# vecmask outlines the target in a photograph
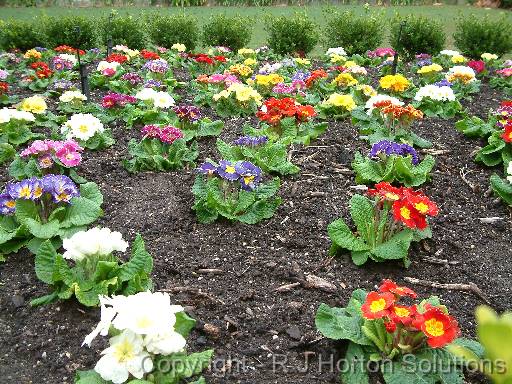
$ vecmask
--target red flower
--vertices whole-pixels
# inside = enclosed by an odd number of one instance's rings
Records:
[[[501,136],[505,142],[510,143],[512,143],[512,124],[506,124],[504,128],[504,132]]]
[[[124,55],[116,53],[113,53],[107,57],[106,60],[108,62],[116,62],[120,64],[122,64],[128,60],[128,57]]]
[[[428,345],[433,348],[441,348],[453,341],[458,336],[460,332],[457,322],[454,318],[446,314],[436,307],[432,307],[419,317],[418,318],[417,322],[421,324],[420,328],[427,338]]]
[[[395,322],[391,321],[384,321],[384,325],[387,332],[390,333],[394,333],[396,330],[397,326]]]
[[[142,57],[146,60],[155,60],[160,58],[160,57],[157,53],[144,49],[142,49],[141,52],[140,51]]]
[[[409,307],[405,306],[395,305],[390,309],[390,317],[394,323],[401,323],[405,325],[411,324],[413,320],[416,313],[416,306]]]
[[[316,116],[316,112],[312,105],[306,105],[304,106],[298,106],[297,109],[297,116],[298,120],[302,121],[306,121],[310,118]]]
[[[54,51],[59,52],[64,52],[72,54],[76,54],[77,53],[77,49],[74,48],[67,45],[61,45],[55,48],[54,47]],[[78,50],[79,55],[84,55],[85,53],[86,52],[82,50]]]
[[[403,222],[406,226],[412,229],[417,228],[421,230],[425,229],[427,227],[427,223],[425,217],[419,214],[419,212],[406,200],[402,200],[393,202],[393,215],[395,220]]]
[[[224,56],[218,55],[220,56],[214,56],[214,59],[219,62],[226,62],[227,60],[225,56]]]
[[[436,216],[439,212],[437,205],[433,202],[421,192],[418,191],[416,192],[409,188],[404,188],[404,194],[407,199],[412,206],[422,215]]]
[[[379,288],[379,292],[389,292],[394,294],[400,297],[404,296],[408,296],[414,299],[417,297],[417,294],[411,289],[407,287],[403,286],[399,286],[394,282],[393,281],[388,279],[384,279],[380,287]]]
[[[512,100],[505,100],[501,102],[500,106],[503,107],[512,107]]]
[[[0,82],[0,95],[4,95],[3,94],[8,92],[9,88],[9,87],[8,83],[4,82]]]
[[[383,198],[390,201],[396,201],[401,199],[403,194],[400,188],[393,187],[390,183],[386,182],[381,182],[375,185],[375,189],[369,189],[368,192],[369,195],[372,196],[378,195]]]
[[[310,76],[305,80],[305,83],[308,88],[313,85],[314,82],[318,79],[323,78],[327,78],[328,76],[327,72],[326,71],[322,69],[318,69],[311,72]]]
[[[367,294],[365,302],[361,307],[363,313],[363,317],[367,319],[375,319],[384,317],[390,314],[389,308],[394,304],[395,298],[393,294],[388,292],[380,293],[372,291]]]
[[[485,69],[485,65],[484,61],[480,60],[477,60],[473,61],[469,61],[467,64],[467,66],[473,69],[476,73],[480,73],[484,71]]]

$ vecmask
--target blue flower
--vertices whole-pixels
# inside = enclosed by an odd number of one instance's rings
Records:
[[[234,145],[241,146],[256,146],[264,144],[268,142],[268,137],[264,136],[255,137],[249,136],[243,136],[232,142]]]
[[[382,140],[372,145],[372,146],[369,156],[371,158],[379,158],[380,153],[386,156],[396,155],[405,157],[406,156],[411,155],[412,159],[412,164],[416,166],[419,162],[419,158],[417,153],[415,149],[411,146],[407,144],[403,143],[399,143],[393,142],[386,140]]]
[[[15,206],[16,204],[15,199],[13,199],[9,193],[5,192],[1,194],[0,195],[0,214],[3,215],[10,215],[14,214],[15,210]]]
[[[253,164],[247,161],[242,161],[235,164],[236,171],[240,176],[240,181],[242,189],[247,191],[251,191],[255,189],[261,180],[261,169]]]
[[[217,166],[209,162],[204,162],[201,166],[196,169],[197,172],[206,175],[213,175],[217,173]]]
[[[443,79],[433,84],[436,86],[439,87],[445,86],[452,87],[453,84],[446,79]]]
[[[56,203],[64,202],[69,203],[73,197],[78,197],[79,193],[78,189],[74,182],[68,177],[64,175],[55,175],[51,174],[43,177],[42,182],[44,192],[49,194],[52,196],[52,200]]]
[[[224,160],[220,160],[218,168],[217,166],[217,174],[221,177],[228,180],[233,181],[237,180],[240,176],[237,172],[234,164],[233,164],[229,161]]]
[[[34,187],[33,183],[31,179],[27,179],[16,183],[8,184],[6,187],[7,193],[14,199],[22,199],[26,200],[33,199],[33,195]]]

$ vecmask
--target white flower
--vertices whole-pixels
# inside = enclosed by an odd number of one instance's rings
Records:
[[[153,103],[155,107],[161,108],[165,109],[175,105],[175,101],[173,97],[166,92],[162,91],[158,91],[153,99]]]
[[[186,339],[180,334],[172,330],[162,334],[156,335],[150,335],[146,336],[144,340],[144,344],[148,352],[155,354],[170,355],[168,354],[176,353],[181,351],[185,348],[186,344]]]
[[[63,255],[64,258],[76,261],[80,261],[89,256],[100,255],[108,255],[115,251],[125,252],[128,246],[128,243],[124,241],[120,232],[113,232],[108,228],[102,228],[96,227],[89,230],[78,232],[69,238],[63,240],[63,247],[66,251]]]
[[[64,54],[59,54],[58,57],[63,60],[73,63],[73,65],[76,65],[77,63],[77,59],[75,55],[63,53]]]
[[[90,114],[84,114],[80,113],[72,115],[70,119],[61,127],[61,133],[66,134],[67,139],[76,138],[85,141],[91,138],[98,132],[104,132],[104,127],[100,120],[94,116]]]
[[[426,97],[436,101],[453,101],[456,99],[453,91],[450,87],[446,86],[439,87],[435,85],[431,84],[422,87],[418,90],[414,98],[414,100],[420,101]]]
[[[157,93],[153,88],[143,88],[143,89],[136,93],[135,97],[138,99],[143,101],[152,100],[154,99]]]
[[[337,55],[340,56],[346,56],[347,54],[343,47],[337,47],[335,48],[329,48],[326,53],[327,56]]]
[[[450,56],[456,56],[461,55],[460,52],[453,50],[444,50],[440,51],[440,54]]]
[[[398,99],[394,97],[382,94],[378,94],[369,98],[365,105],[365,109],[368,109],[367,114],[371,115],[374,108],[374,104],[385,101],[390,101],[393,105],[402,106],[404,103]]]
[[[35,117],[31,112],[21,111],[14,109],[7,108],[3,107],[5,108],[0,109],[0,124],[5,123],[7,123],[12,120],[17,120],[24,121],[33,122],[35,121]]]
[[[507,175],[507,179],[512,185],[512,162],[511,160],[508,164],[507,171],[508,177]]]
[[[86,101],[87,99],[88,98],[79,91],[68,90],[70,91],[65,91],[59,98],[60,101],[65,102],[70,102],[76,100]]]
[[[354,74],[365,75],[367,75],[367,70],[363,67],[356,65],[354,66],[349,68],[349,71]]]
[[[481,56],[482,59],[486,61],[496,60],[498,59],[498,55],[489,53],[483,53]]]
[[[107,336],[113,319],[117,313],[114,306],[112,306],[115,300],[116,295],[112,298],[101,296],[99,298],[101,306],[101,314],[100,321],[94,330],[90,334],[86,336],[82,344],[82,345],[87,345],[90,347],[91,343],[95,337],[99,334],[103,336]]]
[[[120,63],[116,62],[99,61],[97,68],[97,71],[101,72],[105,70],[106,69],[112,69],[115,71],[118,69],[116,68],[120,66]]]
[[[186,46],[184,44],[176,43],[171,46],[172,51],[173,50],[175,50],[179,52],[185,52],[186,50]]]
[[[145,373],[153,371],[153,363],[150,356],[143,348],[143,337],[125,329],[120,335],[112,337],[109,341],[111,346],[102,352],[103,357],[98,361],[94,369],[104,380],[111,381],[115,384],[123,383],[127,381],[130,374],[138,379],[142,379]]]

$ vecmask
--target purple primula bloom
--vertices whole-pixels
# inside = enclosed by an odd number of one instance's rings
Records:
[[[422,60],[418,60],[417,63],[418,66],[421,67],[425,66],[430,65],[432,64],[432,60],[430,59],[420,59]]]
[[[122,80],[130,82],[132,85],[136,85],[142,83],[143,81],[143,79],[138,73],[132,72],[122,75],[121,78]]]
[[[41,47],[35,47],[34,49],[39,52],[43,52],[47,51],[47,48]]]
[[[453,84],[446,79],[443,79],[433,84],[436,85],[434,86],[441,87],[445,86],[452,87]]]
[[[54,163],[52,155],[48,153],[46,153],[38,158],[38,163],[39,167],[44,169],[52,167]]]
[[[240,175],[240,179],[239,180],[241,184],[243,190],[250,191],[254,190],[257,186],[261,179],[261,169],[253,164],[247,161],[241,161],[236,163],[235,167],[236,173]]]
[[[64,175],[55,175],[51,174],[43,177],[42,182],[43,188],[45,193],[49,193],[52,197],[53,201],[56,203],[64,202],[69,203],[72,198],[79,196],[79,192],[77,187],[73,181],[68,177]]]
[[[60,79],[61,80],[56,80],[51,84],[50,88],[60,91],[68,90],[73,87],[73,83],[72,82],[68,80]]]
[[[100,54],[100,52],[101,52],[99,48],[92,48],[87,51],[90,53],[95,54],[97,54],[95,55]]]
[[[204,162],[201,166],[196,169],[196,172],[206,175],[210,176],[216,174],[217,172],[217,166],[209,162]]]
[[[233,181],[237,180],[240,176],[237,172],[234,164],[233,164],[229,161],[225,160],[221,160],[218,167],[217,168],[217,174],[221,177],[227,180]]]
[[[34,187],[32,179],[26,179],[19,182],[10,184],[6,186],[7,193],[14,199],[23,199],[28,200],[34,198],[33,194],[34,190]]]
[[[382,140],[372,145],[372,146],[369,156],[371,158],[379,158],[379,155],[382,154],[387,156],[396,155],[405,157],[406,156],[411,155],[412,159],[412,164],[416,166],[419,162],[419,158],[417,153],[415,149],[411,146],[407,144],[397,143],[386,140]]]
[[[70,61],[60,58],[62,57],[57,56],[52,59],[51,64],[52,69],[59,71],[68,70],[72,69],[74,65],[74,63]]]
[[[0,80],[5,80],[9,75],[8,71],[3,69],[0,69]]]
[[[415,54],[415,58],[418,60],[423,60],[430,59],[431,57],[431,55],[426,53],[421,53],[416,55]]]
[[[10,215],[14,214],[16,202],[15,201],[7,192],[3,192],[0,196],[0,215]]]
[[[162,84],[161,82],[156,80],[150,79],[151,80],[147,80],[144,84],[144,88],[159,88],[163,85]]]
[[[243,136],[232,142],[234,145],[241,146],[256,146],[264,144],[268,142],[268,137],[264,136],[255,137],[247,136]]]
[[[173,110],[176,114],[178,118],[182,121],[193,123],[201,119],[201,114],[200,109],[195,106],[192,105],[188,106],[177,106],[173,107]]]
[[[298,71],[293,75],[292,79],[292,83],[294,81],[305,81],[308,77],[309,79],[310,74],[309,72],[299,71]]]
[[[162,73],[160,74],[166,73],[169,69],[169,67],[168,62],[162,59],[157,59],[155,60],[150,60],[145,63],[143,67],[143,68],[155,73]]]

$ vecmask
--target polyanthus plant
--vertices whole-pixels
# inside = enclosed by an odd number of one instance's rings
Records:
[[[254,224],[265,219],[271,218],[281,202],[281,198],[276,195],[280,186],[280,179],[276,177],[266,183],[262,183],[263,174],[260,168],[248,161],[241,161],[233,162],[226,160],[222,160],[217,164],[210,160],[202,164],[197,170],[198,174],[192,189],[195,199],[194,208],[198,219],[202,223],[210,223],[216,220],[221,216],[231,221],[238,221],[248,224]]]
[[[128,144],[128,151],[131,157],[129,160],[124,160],[123,165],[129,172],[133,173],[143,171],[166,171],[183,168],[187,165],[192,164],[198,156],[197,142],[194,141],[190,146],[187,145],[183,134],[177,127],[170,126],[147,125],[143,127],[141,132],[143,136],[140,142],[132,138]]]
[[[100,61],[97,66],[95,71],[90,74],[89,78],[89,82],[91,89],[101,88],[108,89],[110,82],[120,79],[125,72],[124,68],[122,66],[119,62],[114,61],[110,62],[106,61]]]
[[[333,256],[343,250],[350,251],[353,262],[357,265],[362,265],[370,259],[377,262],[383,262],[387,260],[402,260],[407,268],[410,264],[408,251],[412,242],[431,237],[431,233],[427,220],[427,216],[435,216],[439,213],[437,205],[421,192],[404,187],[396,188],[386,182],[382,182],[375,185],[375,189],[368,190],[369,197],[356,194],[350,199],[350,214],[356,226],[356,232],[352,231],[342,218],[336,220],[328,225],[328,233],[332,243],[330,252]]]
[[[325,100],[318,106],[319,110],[319,115],[323,118],[332,117],[338,119],[349,117],[352,110],[354,110],[357,106],[351,94],[345,94],[333,93]]]
[[[455,123],[455,128],[466,136],[470,138],[481,138],[486,139],[493,133],[500,130],[500,128],[497,123],[498,123],[499,116],[497,116],[495,111],[490,110],[486,121],[477,116],[466,116],[460,120]]]
[[[93,150],[97,150],[107,148],[113,145],[115,142],[109,129],[105,129],[101,121],[96,117],[91,114],[85,114],[79,113],[71,116],[61,127],[61,134],[67,139],[76,139],[81,146]]]
[[[39,179],[35,177],[18,182],[8,183],[0,196],[0,255],[13,253],[26,246],[32,253],[36,253],[43,241],[50,240],[57,246],[61,240],[84,228],[98,219],[103,213],[101,206],[103,202],[103,197],[96,184],[91,182],[83,184],[78,187],[68,176],[48,174]]]
[[[214,95],[213,98],[215,109],[218,115],[223,117],[234,116],[247,116],[254,115],[261,104],[262,97],[253,87],[239,83],[233,83],[226,89]]]
[[[452,83],[452,87],[458,99],[468,98],[470,95],[478,93],[480,89],[480,82],[481,81],[477,80],[475,71],[471,68],[467,66],[461,66],[457,65],[450,68],[445,76],[446,80]]]
[[[505,173],[506,173],[505,178],[500,178],[497,174],[493,174],[490,179],[491,187],[495,194],[499,196],[506,204],[512,206],[512,161],[509,161]]]
[[[58,99],[59,101],[58,107],[59,111],[66,113],[79,113],[84,111],[86,106],[85,102],[87,101],[87,97],[79,91],[75,90],[67,90],[60,95]]]
[[[101,319],[97,326],[85,339],[82,345],[90,345],[97,336],[110,336],[109,347],[102,351],[101,356],[92,371],[78,371],[75,377],[75,384],[120,384],[124,383],[139,384],[176,384],[180,383],[205,384],[205,380],[200,375],[210,364],[214,350],[209,350],[188,354],[187,349],[187,338],[195,325],[195,320],[188,316],[181,305],[171,305],[168,293],[147,291],[128,296],[100,297],[101,309]]]
[[[224,122],[220,120],[213,121],[207,117],[203,117],[199,108],[192,105],[182,105],[173,107],[173,111],[177,116],[179,123],[177,124],[187,142],[195,138],[211,136],[219,136],[224,126]]]
[[[423,64],[416,71],[420,78],[421,83],[425,85],[434,83],[440,81],[443,77],[442,70],[443,72],[443,67],[436,63],[432,63],[431,59],[423,60],[418,61],[418,64]]]
[[[7,108],[2,108],[0,111],[0,164],[1,164],[13,158],[16,152],[16,148],[20,145],[25,143],[30,140],[39,136],[31,131],[30,125],[35,121],[35,117],[31,112],[19,111],[15,109]]]
[[[307,145],[314,139],[315,139],[327,130],[327,123],[314,123],[313,119],[317,114],[312,105],[302,105],[294,99],[286,97],[281,99],[273,98],[266,99],[257,114],[257,116],[262,123],[259,129],[244,129],[245,133],[253,135],[264,135],[275,141],[279,140],[286,143],[299,143]]]
[[[84,306],[98,306],[100,296],[116,294],[130,295],[153,288],[150,276],[153,266],[152,256],[146,251],[142,238],[138,234],[132,245],[131,257],[127,262],[123,262],[114,252],[125,252],[129,244],[123,240],[121,233],[112,231],[108,228],[95,227],[86,231],[80,231],[63,240],[64,254],[59,254],[48,239],[41,244],[35,258],[35,269],[37,277],[45,283],[51,286],[52,293],[31,301],[31,305],[41,305],[50,303],[56,300],[70,299],[73,295]]]
[[[437,116],[446,119],[452,118],[462,111],[462,106],[456,97],[452,89],[449,85],[443,85],[446,84],[441,82],[439,83],[426,85],[418,89],[412,103],[415,108],[421,110],[426,116],[431,117]]]
[[[464,383],[463,368],[463,361],[450,352],[452,346],[468,346],[472,348],[483,349],[476,341],[457,337],[461,334],[458,323],[436,296],[417,302],[417,294],[408,287],[400,286],[390,280],[384,280],[377,291],[368,292],[362,289],[355,290],[345,308],[330,307],[326,304],[321,304],[316,312],[315,324],[320,333],[329,339],[349,341],[345,356],[345,366],[341,367],[341,384],[362,384],[370,382],[369,372],[380,372],[386,384],[409,383],[435,383],[458,384]]]
[[[503,68],[496,71],[494,76],[489,79],[489,85],[494,88],[502,90],[507,96],[512,96],[512,63],[509,59],[508,66]]]
[[[475,158],[475,161],[481,162],[488,166],[494,166],[502,164],[506,167],[511,160],[512,162],[512,101],[504,101],[495,113],[498,118],[496,125],[499,129],[491,134],[488,139],[488,145],[480,149]]]
[[[282,175],[296,174],[301,169],[288,160],[287,145],[282,142],[275,142],[270,140],[265,136],[242,136],[235,140],[230,145],[221,139],[217,139],[217,148],[221,156],[226,160],[235,161],[247,160],[259,167],[265,172],[270,173],[276,173]]]
[[[413,187],[418,186],[424,183],[429,179],[431,170],[435,164],[435,160],[431,155],[427,155],[421,162],[417,151],[411,146],[404,143],[397,143],[384,140],[373,144],[370,153],[365,158],[357,151],[352,166],[356,174],[356,183],[363,184],[385,182],[397,182],[408,187]]]
[[[413,83],[404,76],[400,74],[393,75],[392,74],[381,77],[379,80],[379,85],[381,89],[393,96],[407,97],[410,93],[414,85]]]

